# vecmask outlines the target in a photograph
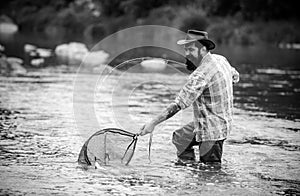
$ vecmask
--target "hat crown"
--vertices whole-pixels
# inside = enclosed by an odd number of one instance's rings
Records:
[[[187,37],[188,40],[195,39],[199,40],[204,39],[208,39],[208,33],[205,31],[192,30],[188,30]]]
[[[208,33],[206,31],[192,30],[188,30],[187,34],[186,35],[186,39],[182,40],[178,40],[177,43],[179,45],[183,45],[197,41],[201,43],[203,45],[209,50],[211,50],[215,48],[215,44],[210,40],[208,38]]]

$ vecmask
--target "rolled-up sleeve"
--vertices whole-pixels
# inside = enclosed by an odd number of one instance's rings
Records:
[[[200,72],[196,72],[198,73],[193,73],[189,78],[186,84],[184,85],[175,99],[175,103],[180,106],[180,107],[182,110],[188,107],[201,95],[207,84],[207,82],[204,75]]]
[[[225,61],[225,64],[229,67],[232,77],[232,82],[235,83],[239,82],[239,73],[235,68],[231,66],[229,62],[225,57],[218,55],[216,55],[217,58],[223,60],[221,61]]]
[[[239,73],[235,68],[231,66],[231,71],[233,83],[235,83],[239,82]]]

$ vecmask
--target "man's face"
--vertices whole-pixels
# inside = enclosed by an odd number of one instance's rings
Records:
[[[197,47],[196,47],[195,43],[189,43],[191,44],[187,44],[184,46],[186,58],[187,69],[191,71],[194,71],[197,67],[200,62],[201,58],[200,60],[199,48]]]
[[[184,46],[185,52],[186,57],[190,59],[191,61],[196,62],[198,60],[199,56],[199,51],[198,47],[196,47],[195,43],[189,43],[191,44],[187,44]]]

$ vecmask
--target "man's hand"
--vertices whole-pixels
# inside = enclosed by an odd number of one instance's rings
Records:
[[[168,119],[177,113],[180,109],[180,107],[175,103],[171,103],[165,111],[164,111],[156,117],[154,118],[149,122],[144,125],[140,130],[140,131],[139,135],[143,136],[154,131],[155,126],[164,121]]]
[[[144,135],[149,134],[147,133],[152,133],[154,131],[155,125],[154,123],[150,122],[149,122],[142,126],[141,130],[140,128],[140,132],[139,135],[143,136]]]

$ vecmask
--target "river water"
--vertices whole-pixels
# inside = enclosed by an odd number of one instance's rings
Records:
[[[107,166],[101,169],[90,168],[84,169],[77,164],[78,155],[83,144],[91,134],[102,128],[114,127],[136,132],[147,121],[169,104],[186,80],[187,75],[177,70],[163,73],[150,73],[136,66],[137,70],[125,71],[118,71],[108,75],[101,75],[97,72],[77,74],[77,67],[60,65],[36,69],[30,68],[27,73],[15,76],[0,76],[0,187],[0,195],[183,195],[300,195],[300,139],[299,135],[300,121],[300,94],[299,73],[300,52],[295,50],[281,50],[277,48],[243,48],[236,46],[218,46],[215,52],[225,54],[240,73],[240,82],[234,86],[234,126],[229,138],[225,141],[222,168],[216,168],[204,165],[190,166],[175,166],[176,152],[171,140],[173,131],[191,120],[192,113],[191,109],[184,110],[156,128],[153,138],[150,164],[148,157],[148,136],[139,137],[135,154],[129,166]],[[5,47],[7,56],[17,56],[23,58],[25,43],[35,44],[39,46],[54,49],[57,44],[62,44],[63,40],[45,38],[39,35],[15,35],[11,37],[0,36],[0,41]],[[164,38],[165,43],[171,41]]]
[[[186,79],[186,75],[179,72],[173,73],[151,73],[119,72],[106,77],[87,73],[78,76],[75,71],[65,66],[59,66],[28,70],[27,74],[0,78],[1,108],[8,108],[10,111],[1,111],[0,172],[0,195],[19,195],[130,195],[260,195],[300,195],[300,144],[299,129],[300,125],[299,104],[299,69],[282,69],[264,66],[242,65],[238,68],[241,73],[241,81],[235,87],[235,113],[232,133],[225,143],[222,167],[218,168],[203,165],[193,166],[177,166],[173,163],[176,158],[176,151],[171,142],[172,131],[191,120],[192,110],[183,111],[156,128],[153,138],[150,164],[148,157],[148,136],[139,137],[135,154],[129,166],[108,166],[101,169],[83,169],[77,163],[78,154],[85,140],[93,133],[101,128],[116,127],[135,132],[150,118],[162,110],[174,97]],[[80,87],[75,94],[75,80],[80,76]],[[94,92],[92,99],[87,95]],[[96,117],[96,125],[91,119]]]

